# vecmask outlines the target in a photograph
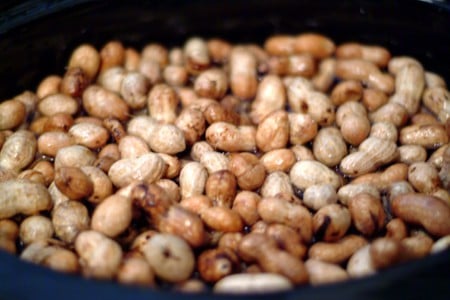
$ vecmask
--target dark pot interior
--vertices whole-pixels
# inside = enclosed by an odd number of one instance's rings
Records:
[[[34,90],[41,79],[48,74],[62,74],[71,51],[78,43],[89,42],[100,48],[107,40],[118,39],[128,46],[133,46],[139,49],[146,43],[156,41],[166,45],[181,45],[189,36],[221,37],[233,42],[253,42],[262,43],[268,35],[276,33],[298,33],[306,31],[316,31],[329,36],[338,43],[346,41],[357,41],[385,46],[395,55],[410,55],[421,61],[426,69],[442,75],[450,84],[450,5],[444,2],[387,0],[373,1],[364,0],[358,1],[279,0],[225,1],[169,1],[50,1],[43,3],[25,2],[17,6],[7,1],[1,4],[0,33],[0,100],[5,100],[27,89]],[[419,299],[429,297],[446,300],[450,291],[450,251],[390,269],[381,274],[367,278],[318,288],[300,287],[288,292],[274,295],[252,295],[232,298],[239,299],[324,299],[328,298],[373,299]],[[181,298],[211,299],[213,294],[189,295],[120,286],[112,283],[87,280],[76,276],[63,275],[21,261],[17,258],[0,252],[0,299],[62,298],[67,299],[112,299],[129,298],[138,299]]]

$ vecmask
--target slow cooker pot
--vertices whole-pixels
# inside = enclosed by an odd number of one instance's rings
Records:
[[[296,33],[312,31],[327,35],[336,42],[354,41],[385,46],[395,55],[410,55],[421,61],[426,69],[442,75],[450,84],[450,4],[444,1],[381,0],[377,1],[361,0],[334,1],[318,0],[289,0],[209,1],[204,0],[188,1],[63,1],[27,1],[20,4],[10,1],[0,3],[0,100],[5,100],[27,89],[35,89],[39,81],[47,74],[63,74],[65,65],[72,50],[80,43],[89,42],[99,48],[109,40],[116,39],[139,49],[148,42],[159,42],[167,46],[180,45],[190,36],[221,37],[232,42],[253,42],[262,43],[267,36],[277,33]],[[123,286],[110,282],[89,280],[76,276],[61,274],[42,267],[23,262],[19,258],[0,251],[0,299],[39,299],[43,298],[66,299],[225,299],[420,299],[431,297],[435,299],[448,299],[450,292],[450,250],[420,260],[393,267],[374,276],[320,287],[300,286],[287,292],[259,295],[216,295],[211,292],[200,294],[183,294],[161,290]]]

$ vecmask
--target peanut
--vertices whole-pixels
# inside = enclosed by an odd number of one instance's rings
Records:
[[[337,242],[318,242],[312,245],[308,251],[308,255],[310,259],[316,259],[321,261],[330,263],[339,264],[345,261],[351,257],[354,253],[369,243],[365,239],[359,236],[355,235],[348,235]]]
[[[258,124],[270,114],[275,111],[283,109],[286,103],[286,93],[285,88],[281,80],[278,76],[274,75],[267,75],[261,82],[258,86],[257,93],[255,99],[252,103],[250,116],[254,124]]]
[[[324,262],[319,260],[313,259],[309,259],[305,262],[305,266],[308,272],[311,285],[315,286],[316,285],[326,284],[335,282],[339,282],[348,279],[348,273],[338,265]]]
[[[432,124],[428,125],[412,125],[404,127],[400,131],[399,140],[402,145],[409,145],[413,144],[422,146],[428,149],[435,149],[443,145],[448,143],[449,139],[448,135],[445,130],[443,126],[439,124]]]
[[[390,95],[394,90],[394,79],[388,74],[382,73],[379,69],[374,63],[360,59],[338,59],[336,65],[336,75],[341,78],[347,80],[358,80],[372,88],[380,90]]]
[[[360,43],[346,43],[339,45],[336,49],[336,57],[341,59],[346,58],[359,58],[373,63],[380,67],[386,67],[391,57],[391,55],[387,49],[379,46],[359,44]]]
[[[142,251],[147,261],[154,271],[156,276],[170,282],[177,282],[185,280],[190,276],[193,271],[195,265],[194,260],[194,256],[190,247],[184,240],[174,235],[168,234],[154,234],[143,247]]]
[[[291,182],[299,189],[304,190],[313,185],[322,184],[331,184],[337,190],[342,184],[342,178],[322,163],[316,161],[310,160],[305,160],[303,161],[299,161],[293,165],[289,174]]]
[[[450,234],[450,224],[449,220],[450,216],[450,207],[438,198],[432,196],[421,194],[408,193],[397,196],[391,200],[391,207],[393,214],[402,219],[407,223],[418,224],[424,227],[430,233],[439,237],[440,237]]]
[[[80,233],[75,240],[75,249],[80,257],[80,264],[82,268],[82,271],[85,276],[102,279],[106,279],[114,277],[118,271],[122,258],[122,250],[118,243],[102,234],[92,230],[88,230]]]
[[[0,219],[12,217],[17,214],[33,215],[41,211],[46,211],[51,209],[52,203],[50,196],[44,185],[31,182],[27,180],[8,180],[0,182]]]
[[[3,101],[0,105],[0,130],[4,130],[13,129],[17,127],[24,122],[26,115],[26,110],[25,105],[21,102],[17,100],[9,100],[7,101]]]

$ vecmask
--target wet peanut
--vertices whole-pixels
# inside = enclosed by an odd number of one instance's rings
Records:
[[[369,194],[359,194],[349,199],[347,203],[353,222],[353,223],[359,232],[366,236],[371,236],[380,230],[384,227],[386,215],[384,211],[383,205],[379,199]]]
[[[450,207],[438,198],[431,196],[422,194],[406,193],[408,194],[403,194],[396,197],[391,200],[391,208],[394,215],[409,223],[422,225],[427,231],[434,235],[441,237],[449,234],[450,230],[450,224],[449,220],[450,212]]]
[[[347,43],[339,45],[336,49],[336,57],[341,59],[346,58],[360,58],[371,62],[375,64],[380,67],[386,67],[391,57],[390,53],[387,49],[380,46],[368,45],[357,43]]]
[[[246,190],[254,190],[258,188],[263,184],[266,174],[264,166],[256,156],[250,153],[244,152],[240,153],[232,153],[229,157],[229,168],[232,173],[236,176],[237,183],[241,189]]]
[[[355,235],[349,235],[336,242],[317,242],[311,246],[308,252],[308,256],[311,258],[330,263],[339,264],[345,261],[350,258],[353,254],[368,243],[365,239],[359,236]]]
[[[358,80],[366,84],[371,88],[375,88],[389,94],[394,91],[394,80],[392,76],[388,74],[382,73],[374,63],[360,59],[338,59],[336,65],[336,75],[341,78],[347,80]]]

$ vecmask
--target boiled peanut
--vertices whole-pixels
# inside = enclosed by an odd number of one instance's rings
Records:
[[[449,220],[450,216],[450,207],[438,198],[429,195],[408,193],[407,194],[403,194],[396,197],[391,200],[391,207],[393,214],[402,219],[406,222],[421,225],[429,232],[434,235],[441,237],[450,234],[450,224]]]

